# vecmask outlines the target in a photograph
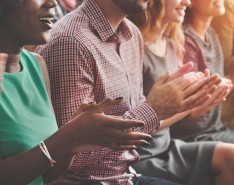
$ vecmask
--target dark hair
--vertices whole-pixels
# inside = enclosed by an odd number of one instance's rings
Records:
[[[6,2],[5,0],[0,0],[0,17],[1,17],[4,11]]]
[[[186,9],[184,23],[183,21],[183,25],[189,25],[193,19],[193,11],[191,7],[187,7]]]
[[[2,16],[6,11],[7,10],[13,7],[15,7],[19,6],[22,2],[22,0],[0,0],[0,19]]]

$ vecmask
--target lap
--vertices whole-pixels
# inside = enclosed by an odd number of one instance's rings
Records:
[[[137,172],[143,175],[147,176],[156,177],[173,181],[185,184],[194,185],[200,184],[204,181],[208,174],[210,170],[211,162],[214,150],[217,142],[195,142],[187,143],[180,140],[172,140],[168,150],[160,155],[151,156],[147,156],[145,159],[141,157],[139,162],[133,166]],[[148,150],[155,150],[158,148],[152,148]]]
[[[145,176],[141,176],[139,177],[135,177],[133,181],[134,185],[180,185],[177,183],[173,182],[158,178],[149,177]]]
[[[181,185],[177,183],[176,183],[166,180],[158,178],[144,176],[141,176],[133,178],[133,180],[132,180],[134,185]],[[85,183],[88,185],[102,185],[102,183],[97,181],[95,182]]]

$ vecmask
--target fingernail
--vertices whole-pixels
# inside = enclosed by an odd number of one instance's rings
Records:
[[[95,102],[91,101],[93,102],[89,102],[88,104],[93,104]]]
[[[146,126],[145,125],[144,123],[141,123],[137,126],[142,127]]]
[[[154,140],[153,139],[152,137],[151,137],[146,137],[145,140],[149,142]]]
[[[122,97],[118,97],[114,100],[122,100],[124,98]]]
[[[146,147],[151,147],[151,145],[148,141],[147,143],[145,143],[141,146]]]
[[[132,146],[132,149],[137,149],[137,147],[136,146]]]

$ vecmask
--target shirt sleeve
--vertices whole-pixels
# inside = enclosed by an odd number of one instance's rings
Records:
[[[138,37],[138,42],[141,58],[139,65],[140,65],[139,70],[139,75],[141,75],[139,98],[139,102],[140,102],[138,106],[131,109],[126,112],[123,116],[124,119],[134,119],[143,121],[145,124],[145,126],[141,128],[137,128],[133,130],[145,133],[150,133],[155,130],[158,130],[160,126],[160,122],[156,113],[146,102],[145,104],[146,98],[143,92],[143,70],[144,50],[144,42],[140,32],[139,33],[139,29],[137,32],[138,34],[137,39]]]
[[[86,52],[84,47],[83,47],[72,37],[62,37],[51,41],[50,43],[37,49],[37,52],[42,55],[47,63],[48,69],[50,75],[51,85],[52,102],[54,107],[55,113],[59,127],[60,127],[67,122],[82,103],[94,101],[94,95],[93,91],[95,82],[94,75],[95,68],[94,63],[90,61],[91,56],[89,56],[89,52]]]
[[[145,124],[145,126],[141,128],[136,128],[135,131],[137,131],[145,133],[150,133],[155,130],[158,130],[160,126],[160,122],[157,116],[157,115],[153,109],[146,103],[142,103],[141,105],[134,108],[126,112],[123,117],[125,119],[134,119],[143,121]]]
[[[85,103],[95,101],[94,94],[96,67],[91,51],[85,46],[80,43],[71,37],[61,37],[63,38],[58,38],[52,41],[47,45],[38,48],[37,52],[42,55],[47,63],[48,69],[50,75],[51,85],[52,102],[54,107],[55,113],[59,127],[65,124],[70,119],[72,115],[78,108],[82,103]],[[142,87],[140,93],[139,91],[139,96],[141,103],[136,107],[127,111],[123,116],[124,119],[135,119],[143,121],[145,123],[145,127],[137,129],[136,130],[141,132],[148,133],[158,128],[160,123],[155,112],[148,104],[144,103],[145,99]]]

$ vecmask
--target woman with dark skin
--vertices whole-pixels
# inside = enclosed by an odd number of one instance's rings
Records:
[[[110,107],[119,103],[121,98],[114,100],[109,99],[97,105],[94,103],[82,105],[67,124],[58,131],[49,100],[50,89],[49,84],[49,78],[44,60],[38,55],[29,52],[23,49],[23,45],[37,45],[46,43],[50,36],[49,31],[53,25],[52,22],[54,14],[55,0],[17,0],[12,1],[6,0],[0,0],[0,83],[2,83],[2,87],[0,99],[0,183],[9,185],[20,184],[40,185],[51,180],[68,168],[74,153],[86,150],[95,150],[97,145],[119,149],[130,149],[135,148],[135,145],[142,145],[147,144],[147,140],[151,139],[150,135],[131,131],[125,132],[133,127],[144,126],[143,122],[132,120],[125,120],[118,118],[105,115],[104,111]],[[51,157],[44,155],[43,150],[38,146],[43,139],[46,147]],[[13,93],[12,96],[7,93]]]

